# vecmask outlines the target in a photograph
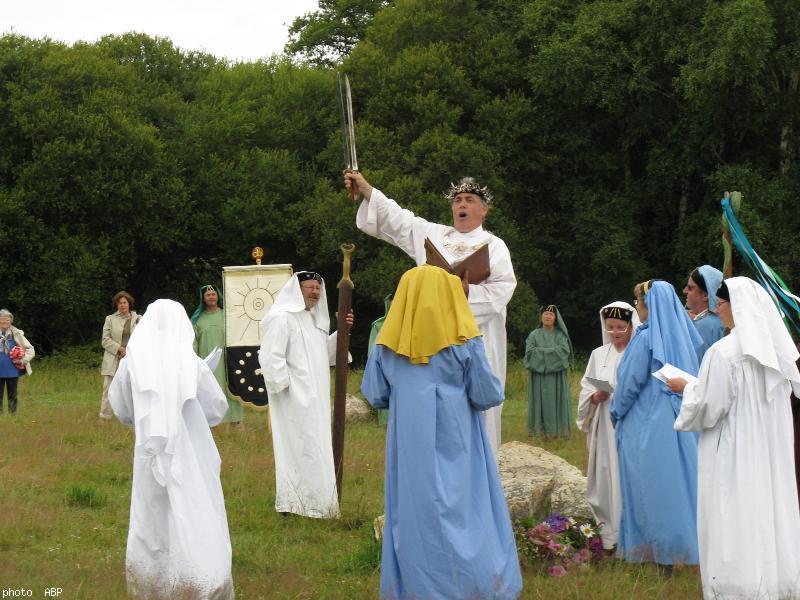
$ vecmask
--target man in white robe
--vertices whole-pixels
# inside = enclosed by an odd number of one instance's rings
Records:
[[[276,511],[318,518],[334,518],[339,516],[339,510],[332,447],[330,396],[330,366],[335,365],[336,333],[329,335],[329,319],[324,281],[317,273],[299,272],[290,278],[281,290],[278,297],[261,322],[262,341],[259,353],[259,360],[269,398],[269,413],[273,439],[276,479]],[[353,325],[351,315],[347,325]]]
[[[622,500],[615,433],[609,410],[610,402],[613,394],[600,390],[592,380],[609,383],[612,389],[616,384],[616,371],[627,345],[640,322],[634,307],[625,302],[616,301],[605,306],[600,311],[603,345],[591,353],[581,384],[576,425],[586,434],[589,453],[587,472],[587,498],[597,522],[602,524],[601,534],[604,548],[610,550],[617,545],[621,513]],[[616,328],[610,331],[610,323]]]
[[[705,354],[697,380],[687,384],[683,379],[670,379],[668,384],[673,391],[684,393],[675,429],[681,431],[700,431],[698,450],[698,533],[701,573],[704,598],[717,600],[747,598],[771,599],[800,598],[800,514],[797,503],[791,410],[787,399],[792,388],[800,390],[800,374],[795,364],[798,353],[768,293],[756,282],[745,277],[736,277],[725,280],[718,292],[717,310],[724,326],[731,329],[731,333],[714,344]]]
[[[428,238],[451,265],[457,264],[488,242],[489,246],[490,276],[480,284],[463,283],[469,304],[483,337],[487,357],[494,375],[505,385],[507,356],[506,307],[514,292],[516,281],[509,251],[503,240],[483,229],[483,222],[489,210],[491,195],[485,187],[480,187],[469,177],[450,188],[447,195],[451,202],[453,225],[449,226],[430,222],[401,207],[367,182],[360,173],[345,172],[345,183],[348,188],[354,184],[364,199],[358,210],[356,222],[358,228],[368,234],[393,244],[405,252],[419,265],[426,264],[425,239]],[[487,433],[495,456],[501,443],[502,404],[483,412]]]
[[[231,573],[232,552],[220,477],[220,457],[209,428],[220,423],[228,408],[227,400],[209,367],[193,351],[194,331],[183,307],[172,300],[158,300],[150,305],[132,335],[109,390],[109,401],[116,416],[124,424],[135,428],[135,439],[130,523],[127,543],[126,570],[129,592],[132,597],[165,598],[231,599],[234,595]]]

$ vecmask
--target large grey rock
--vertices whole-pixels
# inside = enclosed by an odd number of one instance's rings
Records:
[[[534,517],[541,520],[554,511],[578,519],[594,519],[591,509],[586,499],[586,479],[578,469],[565,460],[542,449],[522,442],[510,442],[501,446],[498,452],[498,467],[501,481],[512,520]],[[384,515],[374,518],[373,525],[376,540],[381,540],[384,526]]]
[[[578,469],[563,459],[548,452],[541,448],[520,442],[510,442],[501,446],[498,452],[498,468],[512,520],[535,517],[542,518],[553,512],[558,512],[571,517],[593,519],[591,509],[586,499],[586,479]]]
[[[353,395],[347,393],[346,398],[346,410],[345,417],[346,423],[351,423],[364,422],[373,419],[371,408],[367,402]]]

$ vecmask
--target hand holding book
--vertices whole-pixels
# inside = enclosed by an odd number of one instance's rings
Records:
[[[477,250],[460,262],[452,265],[446,260],[432,242],[427,237],[424,244],[426,255],[426,263],[441,268],[461,278],[467,294],[469,284],[480,284],[488,278],[490,273],[488,242],[480,246]]]

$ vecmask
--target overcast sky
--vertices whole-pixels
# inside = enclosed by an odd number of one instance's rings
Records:
[[[92,42],[107,34],[117,34],[130,31],[144,32],[153,36],[167,37],[183,50],[199,50],[232,60],[253,60],[282,52],[288,36],[288,27],[295,17],[318,9],[317,0],[139,0],[135,1],[107,0],[0,0],[0,33],[14,32],[32,38],[48,37],[69,43],[81,40]]]

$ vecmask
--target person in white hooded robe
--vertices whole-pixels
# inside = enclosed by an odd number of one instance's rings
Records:
[[[401,207],[367,182],[360,173],[345,171],[344,176],[347,188],[355,186],[364,199],[357,212],[356,225],[363,232],[397,246],[413,259],[418,266],[426,263],[425,238],[429,239],[445,259],[452,265],[459,263],[484,245],[488,243],[490,274],[481,284],[468,284],[462,280],[470,307],[480,330],[491,370],[505,388],[507,356],[506,311],[517,284],[508,248],[503,240],[483,228],[483,223],[491,205],[492,195],[486,187],[481,187],[471,178],[465,178],[450,186],[446,195],[452,207],[453,226],[430,222]],[[495,456],[501,443],[502,404],[482,412],[491,447]]]
[[[221,461],[209,427],[220,423],[228,408],[227,400],[208,365],[193,353],[194,331],[183,307],[175,301],[161,299],[151,304],[132,335],[109,390],[109,402],[121,423],[135,428],[135,439],[130,524],[127,544],[126,569],[129,593],[132,597],[157,598],[228,599],[234,596],[231,572],[232,552],[220,478]]]
[[[339,509],[332,449],[330,398],[330,367],[335,364],[337,334],[329,334],[329,318],[324,280],[314,272],[298,272],[291,277],[282,288],[277,299],[261,322],[262,341],[259,353],[259,360],[269,398],[269,412],[274,450],[276,481],[276,511],[317,518],[334,518],[339,516]],[[350,327],[353,321],[352,314],[346,319]]]
[[[617,301],[604,306],[600,312],[603,345],[591,353],[581,384],[576,426],[586,434],[589,453],[587,472],[587,498],[597,522],[602,525],[601,533],[604,549],[611,550],[617,544],[622,502],[615,434],[609,410],[612,393],[599,389],[592,380],[609,383],[612,390],[616,383],[616,372],[626,347],[640,322],[634,307],[625,302]]]
[[[690,383],[678,378],[668,380],[672,391],[683,392],[681,409],[675,424],[676,431],[701,431],[698,447],[698,537],[704,598],[717,600],[750,598],[769,599],[800,598],[800,524],[794,468],[792,419],[788,397],[791,389],[800,390],[800,374],[795,363],[798,353],[776,308],[767,292],[757,282],[745,277],[734,277],[723,282],[717,293],[717,310],[724,326],[731,329],[731,333],[715,343],[705,354],[697,379]]]

